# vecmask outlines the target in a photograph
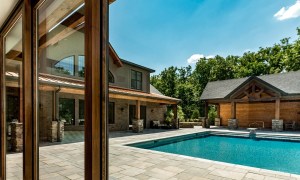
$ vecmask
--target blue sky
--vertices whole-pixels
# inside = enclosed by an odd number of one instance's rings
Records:
[[[173,65],[180,67],[191,64],[193,67],[196,59],[202,56],[210,56],[219,55],[223,56],[232,55],[241,55],[246,51],[256,51],[260,47],[272,46],[274,43],[278,43],[282,38],[291,37],[292,40],[297,38],[296,31],[296,27],[300,27],[300,0],[191,0],[118,0],[110,5],[109,34],[110,41],[116,51],[121,58],[155,69],[157,74],[165,68]]]

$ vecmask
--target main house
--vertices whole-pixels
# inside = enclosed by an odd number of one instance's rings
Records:
[[[235,128],[240,127],[250,127],[255,126],[277,130],[281,130],[284,128],[284,124],[290,124],[295,125],[300,123],[300,71],[294,71],[296,72],[291,72],[268,75],[247,77],[246,78],[234,79],[219,81],[209,82],[206,86],[202,94],[200,99],[206,102],[206,109],[208,105],[216,105],[217,107],[218,116],[221,120],[221,125]]]
[[[39,70],[41,71],[39,79],[40,91],[39,115],[40,119],[39,123],[40,129],[40,139],[44,141],[57,141],[52,137],[57,135],[48,129],[55,129],[58,127],[53,125],[58,120],[64,120],[64,131],[71,131],[84,130],[84,80],[85,58],[80,51],[72,52],[61,51],[61,53],[47,59],[45,68]],[[130,129],[133,119],[144,119],[144,128],[150,128],[150,121],[155,120],[164,121],[167,109],[167,105],[173,106],[174,111],[176,111],[177,105],[180,100],[165,96],[162,94],[150,84],[150,75],[155,70],[119,58],[119,57],[111,45],[109,45],[109,73],[108,71],[109,91],[108,124],[110,131],[121,131]],[[19,109],[15,108],[20,102],[18,85],[19,73],[12,68],[6,72],[7,84],[7,102],[8,102],[6,115],[8,123],[15,121],[19,121],[22,125]],[[173,122],[174,127],[178,126],[177,122]],[[10,61],[16,61],[17,56]]]

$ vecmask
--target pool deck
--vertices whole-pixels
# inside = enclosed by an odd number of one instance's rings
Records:
[[[144,133],[120,132],[113,132],[109,134],[109,179],[112,180],[161,180],[165,179],[178,180],[217,179],[253,179],[258,180],[295,179],[300,180],[300,175],[296,175],[292,174],[250,167],[232,164],[213,161],[185,156],[125,146],[125,144],[182,135],[212,130],[225,132],[232,132],[225,129],[209,129],[196,128],[192,129],[166,130],[145,130]],[[57,180],[64,179],[83,179],[84,173],[84,160],[84,142],[78,142],[72,143],[68,142],[68,144],[63,144],[40,147],[40,179],[53,179]],[[22,179],[21,157],[21,153],[7,154],[7,179]],[[269,134],[282,134],[288,136],[300,136],[300,132],[288,132],[274,133],[270,131],[265,132]],[[73,136],[79,136],[79,140],[82,139],[82,131],[78,135]],[[245,131],[231,131],[234,132],[247,132]]]
[[[238,165],[196,158],[180,155],[130,147],[124,145],[126,144],[150,140],[176,136],[193,133],[209,131],[210,129],[195,128],[196,129],[181,129],[173,131],[160,132],[145,134],[135,134],[128,132],[119,132],[118,137],[110,139],[110,156],[109,160],[110,164],[110,179],[123,179],[133,180],[136,179],[142,180],[146,179],[157,180],[161,179],[184,180],[211,179],[246,179],[265,180],[288,179],[300,179],[300,175],[296,175],[287,173]],[[282,132],[258,131],[257,133],[279,134],[289,136],[300,136],[300,133],[296,132]],[[224,129],[211,129],[215,131],[237,132]],[[238,132],[248,132],[244,130],[239,130]]]

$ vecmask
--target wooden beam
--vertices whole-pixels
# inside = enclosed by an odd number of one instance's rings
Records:
[[[59,8],[50,10],[50,9],[47,10],[52,11],[52,13],[46,17],[48,19],[43,20],[39,25],[40,26],[44,26],[47,28],[43,28],[39,29],[39,37],[41,37],[48,33],[48,31],[56,25],[62,20],[69,14],[82,4],[82,0],[75,0],[71,1],[61,1],[62,2],[59,6]],[[50,6],[46,6],[44,7],[48,7]],[[60,2],[59,1],[55,1],[58,2]],[[70,8],[71,7],[73,8]],[[69,11],[66,11],[67,10]]]
[[[140,102],[138,99],[136,102],[136,109],[135,113],[135,117],[138,121],[140,118]]]
[[[236,119],[236,102],[231,102],[231,117],[232,119]]]
[[[65,38],[76,32],[84,27],[84,21],[85,19],[83,15],[82,17],[78,19],[78,20],[74,22],[68,27],[64,29],[59,33],[57,34],[49,40],[46,40],[46,38],[44,38],[40,41],[39,46],[39,48],[45,48],[51,45],[55,44]]]
[[[109,98],[119,99],[132,100],[137,100],[146,102],[150,102],[164,104],[177,104],[177,102],[169,100],[158,99],[145,97],[140,97],[129,95],[117,94],[109,93]]]
[[[85,144],[84,142],[85,148],[85,179],[90,180],[108,179],[108,136],[107,132],[108,118],[108,77],[107,79],[108,71],[108,4],[108,0],[85,0]]]
[[[6,55],[6,58],[9,59],[20,61],[24,60],[23,59],[22,56],[22,52],[14,50],[10,50]]]
[[[276,99],[275,104],[275,119],[280,119],[280,99]]]

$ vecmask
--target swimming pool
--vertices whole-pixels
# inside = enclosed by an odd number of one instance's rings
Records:
[[[300,142],[271,140],[255,139],[235,137],[230,137],[218,136],[207,134],[198,134],[194,136],[189,135],[166,139],[145,142],[132,144],[130,146],[164,152],[177,154],[201,158],[218,161],[254,167],[285,172],[297,174],[300,174]]]

